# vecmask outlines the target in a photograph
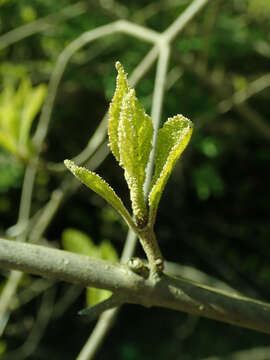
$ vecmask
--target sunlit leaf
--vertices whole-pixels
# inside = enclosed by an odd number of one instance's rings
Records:
[[[135,95],[135,92],[132,88],[124,98],[120,114],[119,131],[119,142],[120,164],[125,170],[125,177],[130,189],[130,195],[132,203],[133,212],[138,222],[144,224],[147,219],[147,211],[144,198],[143,187],[146,174],[145,172],[149,157],[152,145],[153,126],[151,118],[146,114],[144,108],[139,102]]]
[[[147,207],[145,203],[143,187],[145,181],[147,165],[152,146],[153,127],[151,118],[146,114],[144,109],[136,97],[134,89],[131,89],[128,83],[127,76],[121,64],[117,61],[116,66],[118,71],[116,91],[110,106],[110,115],[108,125],[108,132],[112,151],[118,161],[125,171],[125,178],[128,184],[130,191],[130,196],[134,215],[137,223],[140,227],[145,225],[147,221]]]
[[[70,160],[65,160],[64,163],[67,168],[84,184],[102,197],[121,214],[128,223],[132,223],[132,219],[128,211],[123,204],[120,198],[116,194],[106,181],[101,178],[100,176],[95,173],[90,171],[85,168],[77,166]]]
[[[26,98],[28,97],[31,92],[31,82],[29,78],[27,77],[26,77],[22,79],[19,85],[14,97],[14,103],[15,103],[17,108],[23,108]]]
[[[169,177],[177,161],[187,145],[192,134],[193,125],[190,120],[181,115],[177,115],[172,118],[169,118],[163,126],[158,132],[155,156],[155,170],[152,182],[152,187],[149,196],[150,218],[152,222],[154,222],[159,202],[163,191]]]
[[[118,140],[118,130],[120,118],[120,113],[123,100],[124,96],[127,94],[130,89],[127,78],[127,74],[125,73],[123,68],[119,61],[118,63],[117,61],[116,66],[118,73],[116,84],[116,89],[112,100],[110,106],[109,111],[108,132],[111,150],[117,160],[120,161],[119,149]]]

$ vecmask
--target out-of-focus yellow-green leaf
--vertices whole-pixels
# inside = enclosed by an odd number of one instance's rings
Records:
[[[6,82],[7,78],[9,82],[15,82],[19,79],[26,77],[27,72],[27,68],[25,65],[19,64],[11,63],[7,61],[2,61],[0,64],[0,75]],[[1,0],[0,1],[0,7],[1,5]],[[4,86],[5,88],[5,83]]]
[[[25,23],[29,23],[35,20],[36,20],[37,16],[36,11],[33,7],[24,5],[21,9],[20,13],[21,17]]]
[[[172,118],[169,118],[163,126],[158,132],[155,156],[155,170],[152,182],[152,187],[149,196],[150,217],[150,221],[154,223],[159,202],[163,191],[169,177],[177,161],[187,145],[192,134],[193,126],[190,120],[181,115],[177,115]]]
[[[0,147],[2,147],[6,149],[8,151],[14,155],[16,155],[17,149],[17,147],[13,137],[10,136],[3,131],[0,130]]]
[[[15,94],[14,95],[14,101],[18,109],[22,109],[24,105],[25,100],[28,98],[31,93],[31,83],[29,78],[27,77],[26,77],[21,80],[21,81]]]
[[[98,252],[96,247],[94,243],[90,237],[84,233],[78,230],[70,228],[63,230],[62,237],[62,245],[64,249],[73,252],[94,257],[98,255]]]
[[[246,77],[238,75],[235,75],[232,82],[235,90],[238,91],[245,90],[248,85],[248,79]]]
[[[9,152],[20,158],[26,159],[30,157],[32,153],[32,145],[30,135],[31,126],[44,101],[47,91],[47,87],[43,84],[36,87],[32,87],[29,77],[24,77],[21,82],[17,90],[15,91],[14,83],[10,83],[9,81],[4,82],[4,87],[0,95],[0,146]]]
[[[110,262],[114,262],[118,261],[119,258],[117,253],[113,245],[107,240],[103,240],[100,245],[99,248],[99,257],[105,260],[112,261]]]
[[[92,287],[91,288],[87,288],[86,293],[86,300],[87,306],[93,306],[109,298],[112,294],[113,293],[109,291],[104,289],[99,289]]]
[[[263,20],[268,19],[270,18],[270,1],[268,0],[249,0],[248,11],[248,15],[254,18]]]
[[[19,132],[18,119],[18,113],[16,104],[14,104],[14,100],[16,95],[14,88],[7,84],[0,95],[0,127],[1,131],[5,133],[6,135],[14,138],[15,144],[18,137]]]
[[[40,109],[43,103],[47,92],[47,88],[43,83],[32,90],[26,98],[24,104],[21,115],[20,137],[19,138],[19,146],[26,146],[28,139],[29,139],[30,131],[32,123]]]

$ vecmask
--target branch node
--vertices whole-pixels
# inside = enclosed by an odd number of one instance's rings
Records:
[[[150,270],[146,263],[146,262],[139,258],[135,257],[131,257],[128,261],[127,264],[130,269],[130,270],[146,279],[148,278]]]

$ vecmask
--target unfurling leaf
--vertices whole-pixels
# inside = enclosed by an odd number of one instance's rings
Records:
[[[192,134],[193,126],[190,120],[181,115],[177,115],[172,118],[169,118],[163,126],[158,132],[155,157],[155,170],[152,182],[152,187],[149,196],[150,217],[150,221],[154,223],[159,202],[163,191],[169,177],[177,161],[187,145]]]
[[[112,100],[110,106],[109,111],[108,132],[110,143],[110,147],[116,159],[120,161],[119,149],[118,140],[118,130],[120,118],[120,113],[124,96],[127,94],[130,89],[127,78],[127,74],[125,73],[123,68],[120,62],[116,62],[116,67],[118,74],[116,84],[116,89]]]
[[[77,166],[70,160],[65,160],[64,163],[67,168],[84,184],[92,190],[102,197],[122,215],[129,225],[133,223],[131,216],[128,211],[125,207],[121,200],[116,194],[106,181],[101,178],[100,176],[95,173],[90,171],[85,168]]]
[[[123,98],[120,116],[118,135],[119,143],[120,165],[125,169],[125,177],[129,187],[132,204],[132,208],[137,222],[140,226],[145,225],[147,221],[147,210],[144,197],[143,187],[146,175],[145,172],[149,157],[152,145],[153,127],[151,118],[146,114],[144,108],[139,102],[135,95],[135,92],[132,88]]]
[[[128,184],[130,191],[130,196],[134,215],[137,223],[140,227],[145,225],[147,221],[147,208],[145,202],[143,188],[145,177],[145,172],[150,153],[153,133],[153,127],[151,118],[146,114],[144,109],[136,97],[135,92],[129,85],[126,74],[121,64],[117,61],[116,66],[118,72],[116,90],[110,106],[108,126],[108,132],[111,150],[118,161],[125,171],[125,178]]]
[[[192,132],[192,122],[183,116],[179,115],[170,118],[158,132],[157,138],[156,151],[154,158],[155,171],[152,181],[151,190],[149,196],[149,208],[145,199],[144,188],[146,176],[146,170],[152,148],[153,126],[150,116],[146,114],[143,106],[136,97],[135,90],[131,88],[128,82],[127,76],[121,64],[117,61],[116,68],[118,72],[116,90],[109,109],[108,131],[110,147],[115,157],[123,168],[126,181],[130,190],[130,194],[132,209],[136,224],[120,199],[106,182],[96,174],[81,167],[76,166],[73,162],[66,160],[65,165],[86,185],[105,199],[121,214],[129,225],[135,232],[147,226],[147,224],[154,225],[155,218],[158,206],[163,190],[176,162],[188,143]]]

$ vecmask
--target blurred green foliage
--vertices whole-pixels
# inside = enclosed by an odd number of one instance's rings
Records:
[[[270,6],[270,2],[267,0],[249,0],[248,11],[250,16],[253,17],[258,20],[269,20]]]
[[[8,191],[8,189],[13,187],[18,188],[21,186],[21,179],[23,172],[23,168],[22,164],[16,161],[15,159],[3,152],[0,152],[0,171],[1,175],[0,180],[0,193],[4,193]]]
[[[196,188],[197,194],[200,200],[207,200],[211,195],[221,197],[224,193],[224,183],[221,177],[218,173],[216,169],[210,164],[205,163],[201,165],[193,171],[193,180],[195,188]]]

